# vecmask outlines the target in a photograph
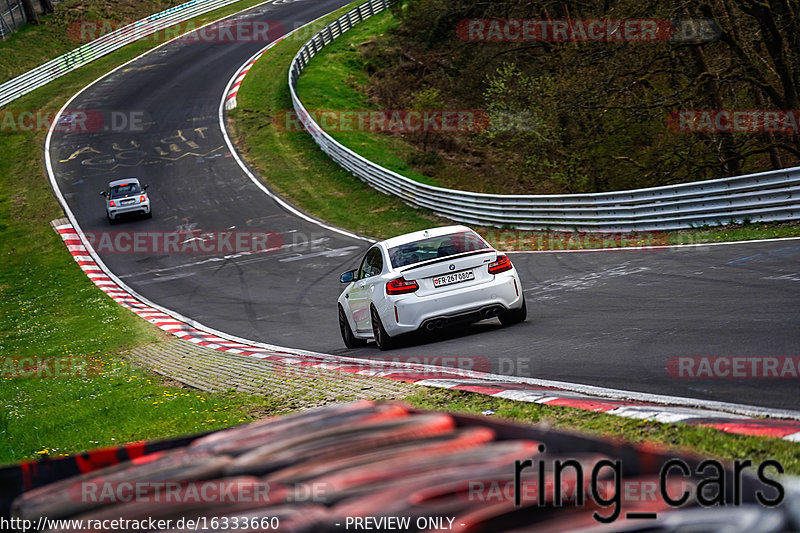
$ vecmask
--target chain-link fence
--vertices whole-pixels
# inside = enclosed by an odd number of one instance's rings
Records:
[[[4,40],[14,31],[25,23],[26,19],[21,0],[0,0],[0,39]]]

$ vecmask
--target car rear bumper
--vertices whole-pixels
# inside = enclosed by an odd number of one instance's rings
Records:
[[[489,319],[499,315],[500,313],[508,310],[508,308],[501,304],[492,304],[476,309],[463,311],[456,314],[437,316],[425,319],[420,325],[418,329],[432,331],[439,328],[448,327],[455,325],[480,321],[480,320]]]
[[[145,203],[140,203],[133,205],[116,207],[107,209],[108,214],[111,219],[115,218],[119,215],[131,213],[142,213],[146,214],[150,212],[150,206],[149,202]]]
[[[423,297],[412,294],[403,295],[387,300],[387,305],[379,310],[384,327],[389,334],[393,336],[422,329],[427,330],[463,323],[474,322],[493,317],[504,311],[521,308],[523,300],[521,284],[515,272],[508,272],[496,276],[491,282]]]

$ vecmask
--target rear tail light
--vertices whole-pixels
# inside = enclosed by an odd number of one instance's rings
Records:
[[[110,202],[109,200],[109,206],[111,207],[115,207],[115,203],[112,199]]]
[[[513,266],[509,258],[505,255],[498,255],[496,261],[489,264],[488,266],[488,270],[490,274],[498,274],[509,270],[513,268]]]
[[[401,277],[387,283],[386,288],[386,293],[389,295],[396,295],[416,292],[419,287],[416,281],[408,281]]]
[[[140,203],[142,203],[146,200],[146,196],[142,195],[139,199]]]

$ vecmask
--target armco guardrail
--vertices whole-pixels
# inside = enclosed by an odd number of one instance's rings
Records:
[[[51,81],[124,46],[172,25],[232,3],[239,0],[191,0],[185,3],[163,11],[115,30],[100,37],[0,85],[0,107],[29,92],[43,86]]]
[[[301,121],[323,151],[343,167],[381,192],[395,195],[413,205],[427,208],[441,216],[465,223],[495,226],[509,225],[522,229],[570,229],[604,231],[635,230],[663,230],[748,221],[776,221],[800,219],[800,167],[721,179],[642,189],[606,193],[557,195],[497,195],[441,188],[420,183],[382,167],[362,157],[333,139],[309,115],[296,93],[297,80],[310,59],[324,47],[359,22],[387,8],[392,2],[385,0],[371,0],[327,25],[302,47],[294,58],[289,71],[289,85],[294,109]]]

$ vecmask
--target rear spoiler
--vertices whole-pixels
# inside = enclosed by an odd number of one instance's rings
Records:
[[[496,250],[489,248],[479,250],[464,252],[439,258],[432,259],[397,269],[401,272],[405,272],[425,266],[442,262],[450,261],[454,259],[491,252],[496,252]]]

